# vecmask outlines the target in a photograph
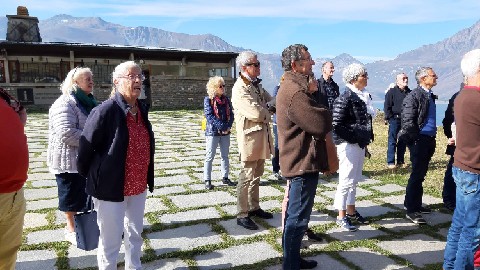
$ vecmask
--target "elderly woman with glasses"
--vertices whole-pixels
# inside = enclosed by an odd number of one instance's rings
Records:
[[[368,75],[364,66],[356,63],[346,67],[343,72],[343,80],[346,84],[345,91],[335,100],[333,110],[333,139],[337,147],[337,152],[339,160],[339,181],[334,201],[334,207],[338,210],[337,223],[340,227],[347,231],[355,231],[359,228],[351,224],[352,220],[362,224],[367,224],[370,222],[358,213],[355,207],[356,186],[359,180],[362,179],[362,171],[365,155],[366,147],[373,139],[372,120],[372,116],[375,116],[375,110],[372,104],[371,98],[364,88],[367,86]]]
[[[80,175],[77,170],[77,158],[79,142],[81,134],[88,116],[92,109],[97,106],[97,102],[92,93],[94,84],[93,79],[93,75],[90,69],[85,67],[77,67],[69,72],[60,87],[62,94],[53,104],[49,111],[49,140],[47,152],[47,164],[51,173],[55,174],[58,190],[59,210],[65,213],[66,219],[65,240],[70,242],[76,246],[76,239],[74,221],[74,214],[86,210],[87,196],[85,192],[85,178]]]
[[[87,178],[86,192],[93,197],[94,207],[97,212],[97,222],[100,232],[97,257],[99,269],[117,269],[117,260],[122,241],[122,235],[124,235],[125,255],[125,269],[141,269],[141,254],[143,223],[147,189],[153,193],[154,179],[154,136],[151,124],[148,119],[148,107],[143,101],[138,100],[144,78],[140,67],[132,61],[119,64],[112,73],[114,89],[112,97],[93,110],[88,119],[81,137],[78,158],[78,171]]]
[[[230,135],[234,117],[232,106],[230,101],[225,94],[225,83],[223,78],[219,76],[215,76],[210,78],[206,86],[208,95],[204,99],[204,112],[207,123],[205,132],[206,144],[206,156],[204,166],[204,172],[205,188],[209,190],[213,189],[214,187],[211,183],[211,179],[212,163],[216,153],[217,146],[220,145],[222,182],[229,186],[236,186],[236,184],[230,181],[228,177],[229,171],[229,159]]]

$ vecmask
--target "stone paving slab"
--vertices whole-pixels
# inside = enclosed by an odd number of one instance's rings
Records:
[[[394,254],[403,258],[409,261],[414,265],[419,267],[423,267],[428,264],[438,263],[443,262],[443,254],[446,243],[426,235],[420,234],[416,234],[414,235],[410,235],[400,239],[380,242],[378,246],[393,253]]]
[[[26,243],[29,244],[35,244],[53,242],[65,241],[64,238],[64,229],[62,228],[63,229],[49,230],[45,230],[32,232],[28,234],[27,235]]]
[[[340,252],[340,256],[344,257],[346,260],[351,262],[358,266],[360,269],[369,270],[407,270],[411,268],[397,264],[396,262],[391,259],[376,252],[374,252],[366,248],[354,248],[347,251]]]
[[[58,269],[55,265],[57,260],[57,256],[55,251],[51,250],[36,250],[32,251],[19,251],[17,254],[17,261],[16,265],[15,270],[22,270],[43,269]]]
[[[181,208],[188,208],[193,207],[208,206],[220,204],[236,202],[236,198],[228,193],[223,191],[216,191],[212,192],[204,193],[183,195],[169,196],[169,198],[172,202],[174,204]]]
[[[57,185],[56,181],[54,180],[38,180],[34,181],[31,181],[32,188],[33,187],[56,187]]]
[[[405,187],[399,186],[401,185],[393,184],[389,184],[385,185],[377,186],[372,186],[371,188],[383,193],[390,193],[400,191],[405,191]]]
[[[242,245],[228,248],[203,255],[197,256],[195,258],[200,269],[208,270],[211,269],[226,269],[237,266],[248,264],[252,264],[272,258],[278,257],[282,254],[274,250],[272,246],[265,242],[257,242],[255,243]],[[253,251],[262,251],[260,252],[251,252]]]
[[[210,208],[181,212],[174,214],[167,214],[159,216],[160,223],[169,224],[182,223],[190,221],[201,220],[206,220],[216,218],[220,218],[220,214],[218,212],[215,208],[210,207]]]
[[[53,199],[41,200],[38,200],[33,203],[27,203],[27,210],[37,210],[49,208],[58,208],[58,204],[59,202],[57,198]]]
[[[24,189],[25,195],[26,200],[36,200],[42,198],[54,198],[58,197],[58,194],[57,187],[51,187],[53,188],[48,188],[28,189]]]
[[[220,236],[212,231],[210,226],[206,224],[198,224],[200,225],[186,226],[177,228],[148,234],[146,236],[150,241],[150,245],[155,252],[156,255],[167,253],[180,250],[190,250],[196,247],[204,246],[210,244],[216,244],[221,242],[222,240]]]
[[[46,214],[34,213],[26,213],[24,219],[24,223],[23,228],[33,228],[37,227],[44,226],[48,225],[48,221],[46,219]]]
[[[405,218],[389,218],[378,221],[375,223],[385,228],[396,232],[408,230],[417,230],[419,225],[413,223]]]
[[[380,236],[386,235],[386,233],[377,229],[373,228],[374,227],[367,225],[365,225],[353,224],[358,227],[358,230],[354,232],[345,231],[345,229],[339,227],[335,227],[327,231],[326,234],[341,241],[350,241],[366,239],[373,238]]]
[[[145,213],[155,212],[156,211],[168,210],[169,208],[164,205],[161,199],[155,198],[147,198],[145,206]]]
[[[186,175],[173,175],[175,176],[155,177],[154,180],[155,186],[162,187],[160,186],[173,185],[184,184],[194,182],[194,181],[190,176]]]
[[[188,265],[181,260],[179,259],[167,259],[165,260],[161,260],[148,263],[142,265],[144,270],[189,270]]]
[[[260,224],[256,222],[259,228],[259,230],[249,230],[241,226],[236,223],[236,218],[232,219],[218,222],[218,224],[224,228],[229,236],[237,240],[248,238],[253,236],[264,235],[268,234],[270,232]],[[255,217],[253,220],[255,221]]]

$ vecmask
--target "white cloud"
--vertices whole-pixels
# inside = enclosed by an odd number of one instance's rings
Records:
[[[403,24],[435,22],[470,19],[477,19],[480,8],[480,1],[476,0],[405,0],[401,1],[395,0],[374,0],[357,2],[349,0],[324,1],[312,0],[297,1],[283,0],[269,0],[259,1],[247,0],[239,2],[233,1],[214,2],[205,0],[163,0],[158,1],[146,0],[129,1],[121,0],[114,1],[110,0],[90,0],[78,1],[56,0],[48,1],[48,5],[41,1],[35,0],[24,0],[20,1],[10,1],[4,5],[10,10],[18,5],[26,5],[29,9],[44,12],[88,14],[94,13],[103,16],[159,16],[173,18],[208,18],[251,17],[315,19],[322,21],[334,20],[345,21],[364,21]]]

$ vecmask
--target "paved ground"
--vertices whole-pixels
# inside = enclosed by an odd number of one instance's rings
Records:
[[[155,166],[156,170],[155,191],[148,196],[145,217],[144,248],[144,269],[281,269],[281,259],[280,208],[285,184],[269,180],[271,165],[267,166],[260,190],[262,208],[275,213],[272,220],[256,220],[260,227],[259,231],[250,231],[237,226],[235,217],[236,205],[235,189],[220,184],[219,156],[214,162],[215,191],[204,191],[202,173],[204,154],[204,138],[199,126],[200,116],[192,112],[154,112],[151,116],[156,138]],[[427,196],[423,200],[437,209],[431,215],[424,215],[429,224],[421,227],[405,221],[402,209],[404,187],[366,178],[357,190],[357,205],[359,212],[373,221],[371,225],[360,227],[359,231],[352,233],[341,231],[334,223],[335,215],[331,206],[336,184],[335,179],[322,179],[318,187],[316,201],[310,224],[315,231],[324,234],[326,240],[320,243],[304,241],[303,256],[319,261],[318,269],[440,269],[445,241],[451,215],[441,209],[441,199]],[[29,139],[30,161],[29,179],[26,185],[27,211],[24,228],[24,243],[18,255],[17,269],[94,269],[96,265],[95,251],[85,252],[63,241],[64,216],[57,210],[57,190],[54,176],[48,172],[46,165],[47,132],[48,122],[46,114],[30,115],[26,130]],[[231,156],[231,179],[237,181],[239,166],[236,143],[232,137]]]

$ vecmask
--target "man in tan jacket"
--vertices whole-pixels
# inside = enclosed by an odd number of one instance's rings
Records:
[[[259,186],[260,178],[264,172],[265,159],[269,159],[273,153],[273,140],[270,128],[271,117],[274,111],[274,100],[268,92],[259,84],[260,64],[255,53],[251,51],[244,51],[239,54],[237,61],[241,70],[239,77],[233,87],[232,92],[232,105],[234,109],[235,115],[237,139],[242,167],[239,176],[237,187],[237,224],[247,229],[254,230],[258,229],[258,225],[249,218],[255,216],[266,219],[271,219],[273,215],[261,209],[259,203]]]

